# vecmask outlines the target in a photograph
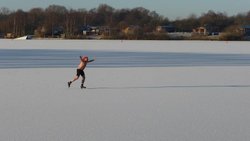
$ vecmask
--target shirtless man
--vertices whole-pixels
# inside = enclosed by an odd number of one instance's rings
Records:
[[[78,79],[81,74],[82,78],[81,88],[86,88],[84,85],[85,79],[85,75],[84,71],[83,71],[88,63],[95,61],[95,59],[89,60],[87,56],[82,57],[81,55],[80,58],[80,62],[77,68],[77,73],[73,80],[68,82],[68,86],[69,88],[71,84]]]

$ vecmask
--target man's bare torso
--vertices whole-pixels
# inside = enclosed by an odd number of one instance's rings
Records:
[[[78,69],[84,70],[87,64],[87,62],[82,61],[81,59],[80,62],[77,68]]]

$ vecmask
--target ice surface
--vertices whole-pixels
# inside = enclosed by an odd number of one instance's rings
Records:
[[[199,66],[250,66],[250,55],[249,42],[218,42],[182,41],[178,42],[168,41],[90,41],[54,40],[33,40],[27,41],[5,40],[1,40],[4,42],[0,42],[0,68],[72,68],[76,66],[80,55],[87,55],[93,58],[95,55],[98,61],[88,67],[164,67],[168,67]]]
[[[16,50],[23,49],[49,49],[61,51],[66,50],[78,52],[81,44],[92,48],[83,49],[92,52],[114,51],[121,53],[136,52],[136,55],[146,53],[167,53],[201,54],[215,55],[220,54],[224,58],[230,59],[230,54],[234,61],[235,55],[240,58],[239,63],[244,64],[238,66],[235,62],[225,66],[222,60],[220,65],[198,65],[171,67],[138,66],[128,67],[87,67],[85,71],[87,77],[86,82],[87,89],[80,90],[80,79],[72,84],[72,88],[67,88],[67,83],[75,74],[75,67],[71,66],[60,68],[31,68],[0,69],[0,140],[9,141],[15,140],[20,141],[67,141],[71,140],[78,141],[126,141],[130,140],[137,141],[164,141],[168,140],[175,141],[222,141],[249,140],[250,122],[250,98],[249,94],[250,88],[250,68],[247,64],[249,49],[249,42],[203,42],[197,41],[191,42],[174,42],[150,41],[42,41],[24,41],[0,40],[0,52],[10,49]],[[121,45],[116,48],[111,45],[126,44],[125,50]],[[10,59],[3,56],[9,63]],[[91,65],[98,64],[98,60]],[[150,46],[158,46],[150,49]],[[103,60],[109,60],[103,56]],[[72,48],[68,50],[69,44]],[[242,60],[242,56],[247,58]],[[49,57],[45,64],[49,62]],[[15,61],[19,60],[13,57]]]

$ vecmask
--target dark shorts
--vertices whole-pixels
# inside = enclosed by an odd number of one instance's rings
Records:
[[[76,74],[79,78],[80,74],[82,77],[85,77],[85,74],[83,70],[79,69],[77,69],[77,74]]]

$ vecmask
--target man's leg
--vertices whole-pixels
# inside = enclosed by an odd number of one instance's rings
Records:
[[[68,82],[68,87],[70,87],[71,83],[75,81],[79,78],[80,74],[80,70],[77,69],[76,74],[76,75],[73,79],[73,80]]]
[[[72,82],[76,81],[79,77],[77,74],[72,81],[70,82]]]
[[[77,80],[79,77],[77,74],[73,79],[73,80],[68,82],[68,87],[70,87],[71,83]]]
[[[85,74],[84,71],[81,75],[82,77],[82,81],[81,88],[87,88],[84,86],[85,78]]]

